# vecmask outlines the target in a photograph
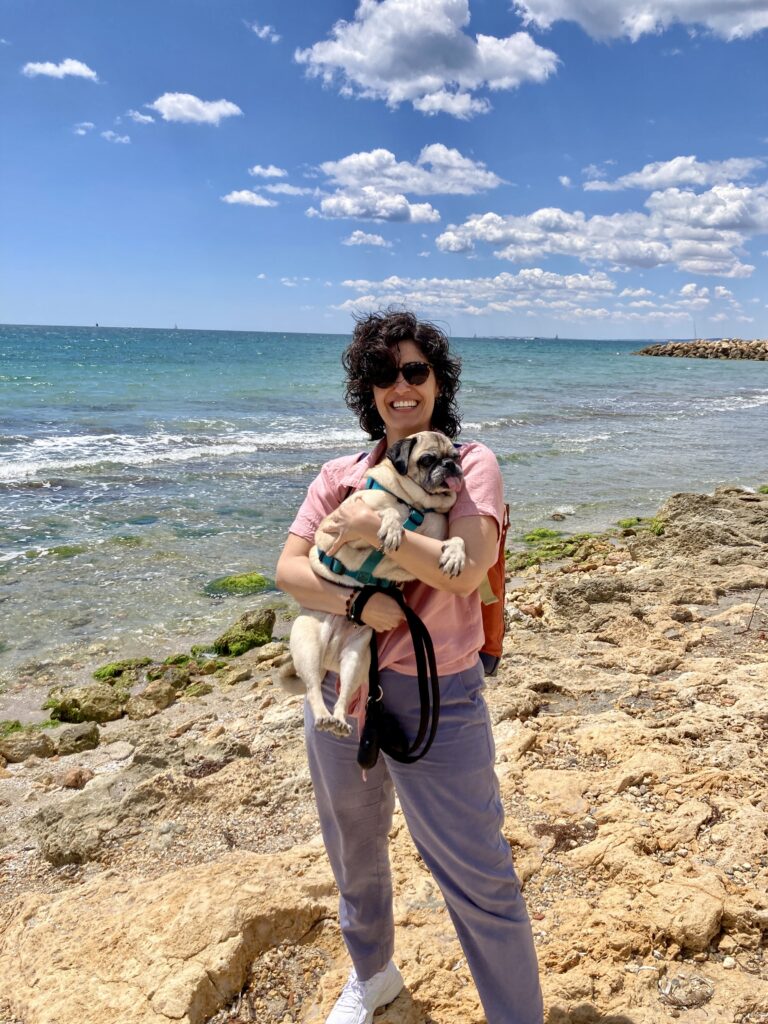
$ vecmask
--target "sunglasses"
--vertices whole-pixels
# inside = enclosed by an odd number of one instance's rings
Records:
[[[418,361],[413,361],[398,365],[377,366],[371,373],[370,381],[373,386],[384,388],[392,386],[397,380],[400,372],[408,385],[420,385],[426,382],[429,376],[431,368],[429,363]]]

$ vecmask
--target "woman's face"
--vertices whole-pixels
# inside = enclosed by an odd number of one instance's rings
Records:
[[[439,390],[433,369],[426,381],[420,385],[408,384],[400,373],[393,384],[387,387],[373,386],[372,390],[376,408],[384,423],[388,445],[413,433],[431,429],[433,410]],[[413,341],[404,341],[390,349],[397,365],[413,362],[429,362],[419,348]]]

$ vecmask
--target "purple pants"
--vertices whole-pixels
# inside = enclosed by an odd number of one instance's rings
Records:
[[[488,1024],[542,1024],[542,1000],[531,927],[508,845],[502,834],[503,813],[494,766],[494,745],[487,708],[482,693],[484,681],[481,664],[477,667],[440,678],[441,704],[438,732],[428,755],[414,765],[403,765],[382,755],[364,783],[357,761],[357,728],[347,740],[314,729],[310,708],[305,709],[305,731],[310,768],[325,845],[339,890],[341,929],[359,979],[366,980],[382,969],[394,955],[394,930],[388,836],[392,821],[395,788],[413,841],[442,892],[482,1002]],[[386,670],[380,673],[385,705],[399,720],[411,742],[416,736],[420,707],[417,679]],[[326,677],[323,694],[329,709],[335,702],[335,676]]]

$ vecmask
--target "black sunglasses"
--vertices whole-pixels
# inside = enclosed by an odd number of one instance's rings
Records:
[[[370,381],[373,386],[383,388],[392,386],[397,380],[401,372],[404,379],[409,385],[421,385],[428,379],[431,368],[429,363],[418,361],[413,361],[398,365],[392,364],[384,366],[378,366],[371,372]]]

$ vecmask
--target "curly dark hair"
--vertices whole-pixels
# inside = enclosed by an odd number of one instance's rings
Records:
[[[345,387],[345,400],[348,407],[357,414],[361,427],[373,440],[385,437],[385,426],[375,406],[371,379],[382,364],[392,365],[396,359],[392,351],[400,342],[411,341],[417,345],[433,369],[439,390],[432,417],[432,428],[454,439],[462,429],[456,397],[460,384],[461,359],[450,353],[448,339],[443,331],[431,323],[418,320],[412,312],[389,309],[357,317],[351,343],[342,355],[342,363],[346,372]]]

